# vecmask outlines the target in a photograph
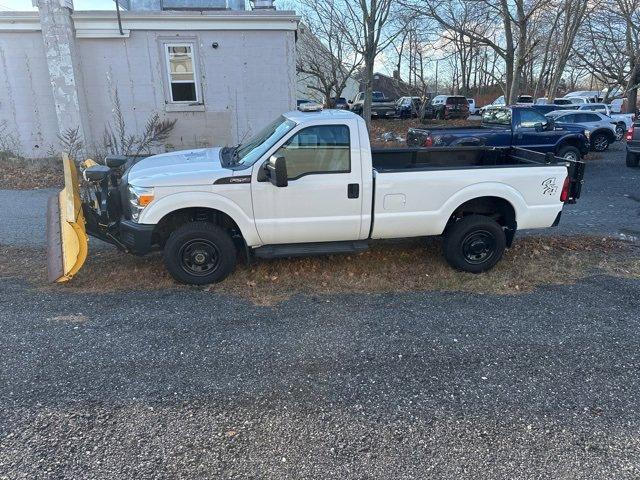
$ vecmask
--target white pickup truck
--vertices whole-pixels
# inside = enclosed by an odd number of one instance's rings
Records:
[[[124,158],[108,157],[102,166],[91,162],[83,164],[84,187],[78,188],[73,162],[66,162],[67,184],[57,201],[50,202],[49,223],[49,269],[51,281],[67,281],[79,269],[86,256],[86,238],[79,234],[81,230],[135,254],[142,254],[162,248],[167,269],[178,282],[203,284],[220,281],[233,272],[238,254],[265,258],[357,252],[367,248],[369,240],[444,235],[444,256],[455,269],[480,273],[494,266],[513,239],[516,229],[546,228],[558,224],[564,203],[573,202],[579,197],[584,164],[526,150],[473,147],[371,149],[364,120],[349,111],[327,110],[312,112],[293,111],[283,114],[246,142],[238,146],[180,151],[151,156],[127,167]],[[75,229],[77,244],[65,231],[70,224]]]

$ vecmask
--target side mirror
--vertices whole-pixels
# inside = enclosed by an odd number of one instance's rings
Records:
[[[266,164],[266,171],[268,174],[269,179],[272,184],[277,187],[284,187],[288,186],[287,170],[285,157],[282,155],[272,155],[269,160]]]
[[[542,132],[544,128],[542,123],[540,122],[538,122],[534,124],[534,128],[536,132]]]

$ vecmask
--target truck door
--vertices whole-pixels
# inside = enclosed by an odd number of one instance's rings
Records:
[[[359,239],[362,216],[362,176],[357,125],[353,123],[315,125],[301,128],[292,134],[274,154],[283,155],[286,161],[288,185],[284,187],[277,187],[268,180],[259,181],[261,170],[268,159],[264,159],[255,164],[252,179],[252,201],[257,230],[264,244],[303,243],[312,242],[354,240]]]
[[[513,145],[538,151],[543,152],[553,151],[558,137],[560,133],[548,128],[549,122],[545,116],[531,109],[520,109],[517,113],[518,117],[515,117],[513,137]]]

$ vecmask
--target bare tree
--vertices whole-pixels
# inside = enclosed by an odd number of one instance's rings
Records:
[[[302,0],[304,23],[299,30],[296,70],[307,80],[306,86],[310,89],[319,92],[328,106],[332,97],[340,97],[348,82],[362,63],[362,56],[355,50],[345,34],[345,29],[340,26],[340,19],[342,14],[335,0]]]
[[[588,16],[578,36],[578,40],[572,51],[573,55],[577,60],[575,64],[586,68],[600,81],[605,85],[621,87],[626,95],[629,109],[635,110],[638,98],[638,88],[640,84],[640,0],[612,0],[614,1],[599,4],[592,14]]]
[[[365,95],[362,114],[369,129],[371,119],[372,86],[375,61],[380,52],[386,49],[402,30],[400,26],[392,24],[391,20],[392,6],[395,0],[337,0],[340,4],[341,15],[335,18],[337,27],[342,30],[353,50],[363,57],[363,67],[361,72]]]
[[[554,27],[548,39],[555,39],[547,44],[547,52],[552,49],[556,52],[554,61],[550,67],[551,74],[550,76],[547,94],[549,101],[553,101],[555,97],[568,60],[573,48],[578,30],[582,25],[589,8],[590,0],[562,0],[558,7],[553,9],[555,18],[553,24]],[[558,35],[555,29],[557,25]]]
[[[534,18],[548,2],[544,0],[402,0],[403,5],[413,10],[416,14],[430,17],[436,20],[444,31],[455,32],[461,36],[467,44],[472,42],[478,46],[484,46],[493,50],[504,62],[504,90],[507,101],[514,102],[520,92],[524,80],[523,75],[539,39],[529,31]]]

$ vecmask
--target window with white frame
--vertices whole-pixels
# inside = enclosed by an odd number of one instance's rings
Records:
[[[194,51],[194,44],[190,43],[166,43],[164,47],[165,52],[169,86],[168,93],[169,101],[173,103],[183,103],[188,104],[201,103],[200,92],[198,81]]]

